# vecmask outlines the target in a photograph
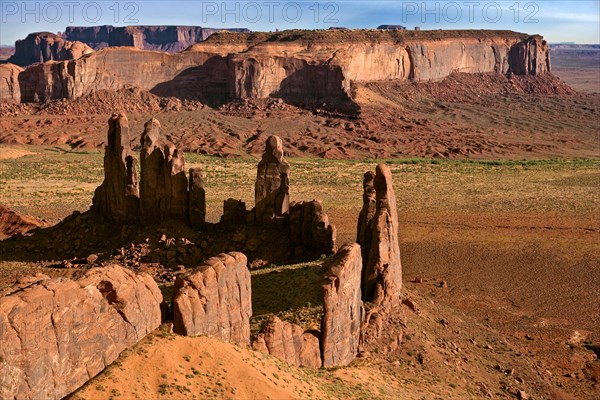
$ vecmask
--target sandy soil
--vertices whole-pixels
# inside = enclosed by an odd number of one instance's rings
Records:
[[[259,155],[268,136],[274,134],[283,138],[289,156],[314,156],[332,159],[352,159],[404,157],[429,157],[459,159],[505,159],[600,156],[597,137],[600,114],[600,94],[581,95],[576,93],[555,77],[550,76],[505,78],[494,75],[455,74],[438,83],[408,83],[382,82],[356,86],[354,96],[362,111],[358,119],[318,111],[304,110],[272,100],[235,103],[216,109],[173,99],[166,100],[136,89],[127,89],[117,92],[99,92],[75,101],[56,101],[42,106],[18,105],[0,107],[0,143],[36,145],[67,145],[74,149],[103,149],[106,132],[106,122],[113,111],[126,111],[130,122],[132,146],[137,146],[145,122],[153,116],[159,119],[164,131],[169,134],[180,148],[186,151],[223,157]]]

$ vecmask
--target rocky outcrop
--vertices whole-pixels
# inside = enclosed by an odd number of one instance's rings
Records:
[[[6,295],[0,298],[0,398],[37,399],[61,399],[81,386],[115,360],[123,350],[133,345],[160,325],[162,294],[153,279],[149,275],[136,273],[117,266],[89,270],[81,279],[74,281],[63,278],[51,279],[42,276],[16,286]]]
[[[255,212],[257,221],[268,222],[275,217],[281,216],[289,211],[289,177],[290,165],[284,160],[283,145],[282,140],[276,136],[272,136],[267,139],[264,153],[257,169],[257,177],[255,185]]]
[[[134,46],[140,49],[161,51],[173,53],[182,51],[193,44],[206,40],[210,35],[222,29],[204,28],[197,26],[134,26],[116,27],[110,25],[83,27],[67,27],[63,35],[66,40],[79,41],[87,44],[96,50],[110,46]],[[250,32],[245,28],[229,28],[224,30],[234,32]]]
[[[146,123],[141,138],[141,147],[140,162],[141,168],[140,191],[140,209],[142,221],[160,221],[168,219],[185,219],[187,215],[187,198],[188,182],[185,172],[185,163],[183,153],[178,151],[174,144],[160,133],[160,122],[154,118]]]
[[[321,343],[323,363],[323,367],[343,366],[349,364],[357,356],[363,320],[363,310],[361,296],[361,275],[362,265],[361,250],[359,245],[354,243],[343,246],[326,265],[329,269],[322,284],[324,311],[322,322],[322,339]]]
[[[21,94],[19,80],[18,78],[23,69],[16,65],[8,63],[6,64],[0,64],[0,102],[15,103],[20,103],[21,99]]]
[[[57,61],[77,59],[86,54],[92,53],[94,50],[85,44],[80,42],[74,42],[66,40],[59,36],[48,32],[41,32],[28,35],[25,39],[16,41],[15,46],[15,53],[9,60],[9,62],[17,65],[24,66],[30,65],[36,63],[42,63],[53,60]]]
[[[93,200],[92,211],[99,213],[116,222],[136,222],[139,214],[139,191],[136,166],[138,161],[131,155],[130,147],[129,126],[127,118],[124,114],[114,114],[109,120],[108,143],[105,148],[104,163],[104,182],[96,189]]]
[[[188,219],[191,226],[199,229],[203,229],[206,219],[206,198],[204,186],[204,178],[201,168],[191,168],[189,171],[188,205]]]
[[[402,271],[398,239],[398,222],[396,202],[390,168],[384,164],[378,164],[375,175],[365,173],[363,207],[359,217],[358,243],[363,247],[362,253],[367,256],[363,261],[362,291],[363,299],[375,305],[394,305],[399,302],[402,285]],[[375,210],[373,210],[373,189],[375,193]]]
[[[305,331],[299,326],[288,322],[282,321],[276,316],[272,316],[252,344],[253,349],[276,357],[286,361],[294,365],[316,368],[320,368],[322,365],[319,336],[317,332]]]
[[[17,234],[22,234],[39,227],[46,225],[46,223],[32,216],[26,215],[22,215],[1,204],[0,205],[0,240],[10,237]]]
[[[77,60],[32,67],[21,73],[20,80],[23,102],[40,101],[51,99],[80,97],[96,90],[136,86],[162,96],[173,96],[196,99],[213,106],[235,99],[276,97],[296,105],[332,108],[350,113],[359,111],[352,99],[352,82],[364,82],[385,80],[407,80],[422,81],[442,79],[454,72],[536,74],[549,71],[548,50],[540,37],[505,31],[332,31],[298,31],[274,33],[236,34],[218,33],[180,53],[170,54],[126,48],[105,49]]]
[[[178,276],[175,283],[173,301],[173,312],[174,316],[173,327],[174,332],[189,336],[205,336],[216,337],[228,342],[246,346],[250,344],[250,328],[249,321],[252,314],[251,291],[251,279],[246,256],[241,253],[232,252],[211,258],[195,269],[183,275]]]
[[[509,71],[517,75],[538,75],[547,73],[551,71],[549,46],[545,40],[540,36],[533,36],[511,47],[509,60],[510,66]]]
[[[302,202],[295,202],[291,204],[289,216],[290,226],[291,243],[294,248],[296,253],[300,252],[309,253],[318,256],[322,254],[328,255],[336,252],[336,229],[334,225],[330,223],[327,215],[323,210],[322,202],[317,200]]]

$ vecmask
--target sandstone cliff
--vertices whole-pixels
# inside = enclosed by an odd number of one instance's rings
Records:
[[[192,46],[182,53],[170,54],[124,48],[104,49],[76,60],[33,66],[24,71],[20,76],[22,102],[78,97],[96,90],[137,86],[161,96],[173,96],[198,99],[210,105],[216,106],[233,99],[278,97],[292,104],[333,108],[350,113],[357,112],[357,107],[352,100],[351,83],[386,80],[413,80],[418,81],[442,79],[453,72],[486,73],[543,74],[550,70],[548,47],[543,38],[507,31],[356,31],[348,32],[326,31],[291,31],[274,34],[258,33],[246,34],[216,33],[204,42]]]
[[[20,103],[21,99],[21,93],[19,83],[19,74],[24,70],[21,68],[13,64],[0,64],[0,102],[16,103]]]
[[[15,53],[9,60],[11,63],[22,66],[26,66],[36,63],[41,63],[52,60],[60,61],[65,60],[76,59],[85,54],[93,53],[93,49],[84,43],[65,40],[60,36],[47,32],[31,33],[25,39],[16,41],[15,46]]]

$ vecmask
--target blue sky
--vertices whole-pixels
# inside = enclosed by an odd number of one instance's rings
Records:
[[[0,44],[8,45],[32,32],[39,31],[59,32],[69,25],[82,26],[109,24],[118,26],[127,25],[195,25],[220,28],[227,27],[245,27],[255,31],[267,31],[297,28],[327,28],[331,26],[341,26],[351,28],[374,28],[381,24],[400,24],[412,28],[419,25],[423,29],[507,29],[534,34],[541,34],[550,42],[600,43],[600,0],[553,1],[549,0],[531,1],[509,0],[406,1],[402,0],[384,1],[373,0],[337,1],[304,0],[210,1],[193,0],[181,1],[118,1],[110,0],[82,1],[68,0],[46,1],[0,0]]]

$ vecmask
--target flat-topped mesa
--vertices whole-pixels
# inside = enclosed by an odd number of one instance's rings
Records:
[[[290,166],[284,159],[283,142],[278,136],[270,136],[267,140],[262,158],[258,165],[257,172],[257,177],[255,185],[255,211],[256,221],[267,223],[275,217],[281,216],[288,213],[290,205],[289,196],[289,176]]]
[[[145,26],[132,26],[116,27],[109,25],[102,26],[80,27],[66,27],[63,37],[68,40],[77,40],[85,43],[97,50],[109,46],[133,46],[142,49],[163,51],[172,53],[182,51],[191,45],[205,40],[212,34],[222,29],[205,28],[198,26],[177,26],[167,25]],[[244,28],[229,28],[224,30],[235,32],[250,32]]]
[[[125,47],[107,48],[74,60],[34,65],[19,74],[22,103],[80,97],[101,89],[113,90],[133,86],[150,91],[156,95],[198,99],[207,104],[218,106],[234,99],[278,97],[289,103],[311,107],[327,107],[349,113],[358,112],[353,97],[352,84],[383,80],[406,81],[440,80],[454,73],[542,74],[550,70],[548,46],[541,37],[506,31],[293,31],[249,34],[215,33],[208,40],[194,45],[180,53],[170,54]]]
[[[398,304],[400,300],[400,291],[402,287],[402,271],[398,238],[398,217],[391,173],[389,167],[380,163],[376,168],[375,176],[369,173],[365,174],[363,204],[363,208],[359,216],[358,231],[358,241],[362,248],[362,254],[367,256],[363,260],[362,292],[363,300],[377,307],[381,306],[385,308],[392,307]],[[375,210],[373,210],[373,188],[375,192]]]
[[[86,54],[93,53],[93,49],[81,42],[64,40],[61,36],[46,32],[30,33],[25,39],[16,41],[15,46],[15,53],[9,60],[11,63],[22,66],[26,66],[36,63],[43,63],[49,61],[59,61],[76,59]]]
[[[187,218],[188,188],[188,182],[185,172],[185,163],[183,153],[178,151],[172,142],[161,135],[159,121],[153,118],[146,123],[141,138],[141,147],[140,161],[141,169],[140,192],[140,209],[142,222],[159,221],[170,219],[183,219]]]
[[[121,223],[137,221],[139,213],[139,192],[136,167],[137,161],[130,152],[129,126],[127,117],[123,114],[113,114],[109,120],[108,143],[105,148],[104,163],[104,182],[96,189],[91,210],[107,217],[113,221]]]

